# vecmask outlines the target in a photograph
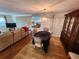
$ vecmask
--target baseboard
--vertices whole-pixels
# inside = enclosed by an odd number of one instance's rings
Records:
[[[56,34],[52,34],[52,36],[56,37],[60,37],[60,35]]]

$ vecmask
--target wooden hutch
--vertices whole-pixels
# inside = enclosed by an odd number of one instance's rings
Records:
[[[66,53],[70,51],[75,53],[79,54],[79,9],[77,10],[76,10],[65,15],[65,18],[62,31],[61,33],[61,37],[60,38],[66,51]]]

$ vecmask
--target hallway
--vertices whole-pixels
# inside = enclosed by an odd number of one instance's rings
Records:
[[[32,46],[31,42],[30,38],[31,40],[31,36],[27,36],[29,37],[26,37],[26,39],[24,39],[15,44],[6,50],[4,52],[0,53],[0,59],[67,59],[67,55],[66,57],[64,49],[63,47],[59,39],[60,38],[54,37],[52,37],[50,41],[50,46],[49,47],[48,54],[46,55],[44,55],[44,53],[41,49],[35,48]],[[30,42],[28,44],[24,42]],[[29,39],[28,40],[28,38],[29,38]],[[15,49],[14,50],[14,48],[15,48]]]

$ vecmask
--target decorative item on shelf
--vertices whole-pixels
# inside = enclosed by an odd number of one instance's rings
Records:
[[[22,27],[22,30],[23,28],[25,32],[29,31],[29,28],[26,26]]]
[[[32,27],[35,28],[35,24],[36,25],[34,21],[32,21]]]
[[[32,27],[35,28],[40,28],[41,25],[40,22],[37,22],[33,24]]]
[[[37,22],[36,25],[37,28],[40,28],[41,24]]]

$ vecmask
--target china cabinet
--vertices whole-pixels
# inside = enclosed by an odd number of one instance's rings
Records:
[[[64,47],[66,51],[66,53],[70,51],[75,53],[79,54],[79,10],[75,10],[75,11],[69,13],[65,15],[65,18],[62,31],[61,34],[61,38],[60,36],[61,42],[62,42]]]

